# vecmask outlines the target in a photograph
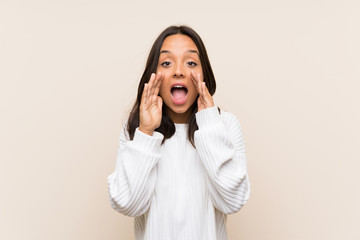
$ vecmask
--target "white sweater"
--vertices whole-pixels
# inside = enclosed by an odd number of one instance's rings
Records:
[[[163,135],[158,132],[154,132],[152,137],[136,129],[133,140],[129,141],[125,123],[121,131],[115,171],[108,178],[108,187],[111,204],[114,209],[125,215],[134,217],[135,240],[228,240],[226,226],[227,214],[236,213],[248,200],[250,192],[250,185],[247,171],[245,147],[240,123],[234,114],[222,110],[220,115],[216,106],[198,111],[195,116],[199,128],[194,134],[194,138],[196,149],[192,146],[187,137],[188,124],[175,124],[175,134],[161,145]]]

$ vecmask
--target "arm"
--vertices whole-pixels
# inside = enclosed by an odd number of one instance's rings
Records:
[[[160,158],[160,147],[163,136],[160,132],[154,132],[152,136],[147,135],[136,128],[133,140],[131,142],[125,135],[126,127],[123,125],[119,140],[119,147],[117,153],[115,171],[107,178],[110,201],[113,208],[122,214],[133,217],[142,215],[146,212],[150,205],[152,194],[154,190],[157,174],[155,166]]]
[[[237,213],[248,200],[250,192],[250,185],[247,172],[245,146],[240,123],[234,114],[223,112],[223,119],[220,115],[216,106],[204,109],[196,113],[196,119],[199,129],[195,131],[194,138],[196,147],[204,167],[207,173],[207,182],[209,191],[214,207],[226,214]]]

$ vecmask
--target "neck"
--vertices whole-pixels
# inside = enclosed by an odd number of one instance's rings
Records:
[[[188,123],[189,118],[191,113],[191,108],[189,108],[186,112],[182,113],[177,113],[173,111],[169,108],[167,108],[167,114],[173,122],[173,123],[177,123],[181,124]]]

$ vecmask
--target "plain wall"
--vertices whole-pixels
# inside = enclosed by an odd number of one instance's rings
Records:
[[[231,240],[277,240],[360,239],[359,225],[360,209],[360,152],[360,106],[360,6],[359,1],[330,0],[280,1],[162,1],[126,2],[110,0],[73,1],[6,1],[0,0],[0,147],[0,239],[43,239],[64,240],[133,239],[133,218],[123,216],[112,209],[108,198],[107,177],[114,169],[121,126],[135,100],[138,85],[151,45],[162,30],[172,24],[187,24],[198,32],[205,43],[217,82],[217,90],[213,98],[216,105],[235,114],[242,124],[247,153],[248,168],[252,191],[249,201],[239,212],[228,217],[228,231]]]

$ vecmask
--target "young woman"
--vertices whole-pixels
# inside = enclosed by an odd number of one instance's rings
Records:
[[[138,89],[137,98],[129,117],[123,125],[119,141],[115,170],[108,178],[108,187],[112,208],[123,214],[134,218],[135,240],[171,240],[175,239],[188,240],[228,240],[226,226],[227,214],[237,213],[248,200],[250,192],[250,185],[247,171],[245,147],[240,123],[234,114],[222,110],[215,105],[212,97],[216,88],[215,80],[205,47],[199,35],[188,26],[170,26],[159,35],[152,47]]]

